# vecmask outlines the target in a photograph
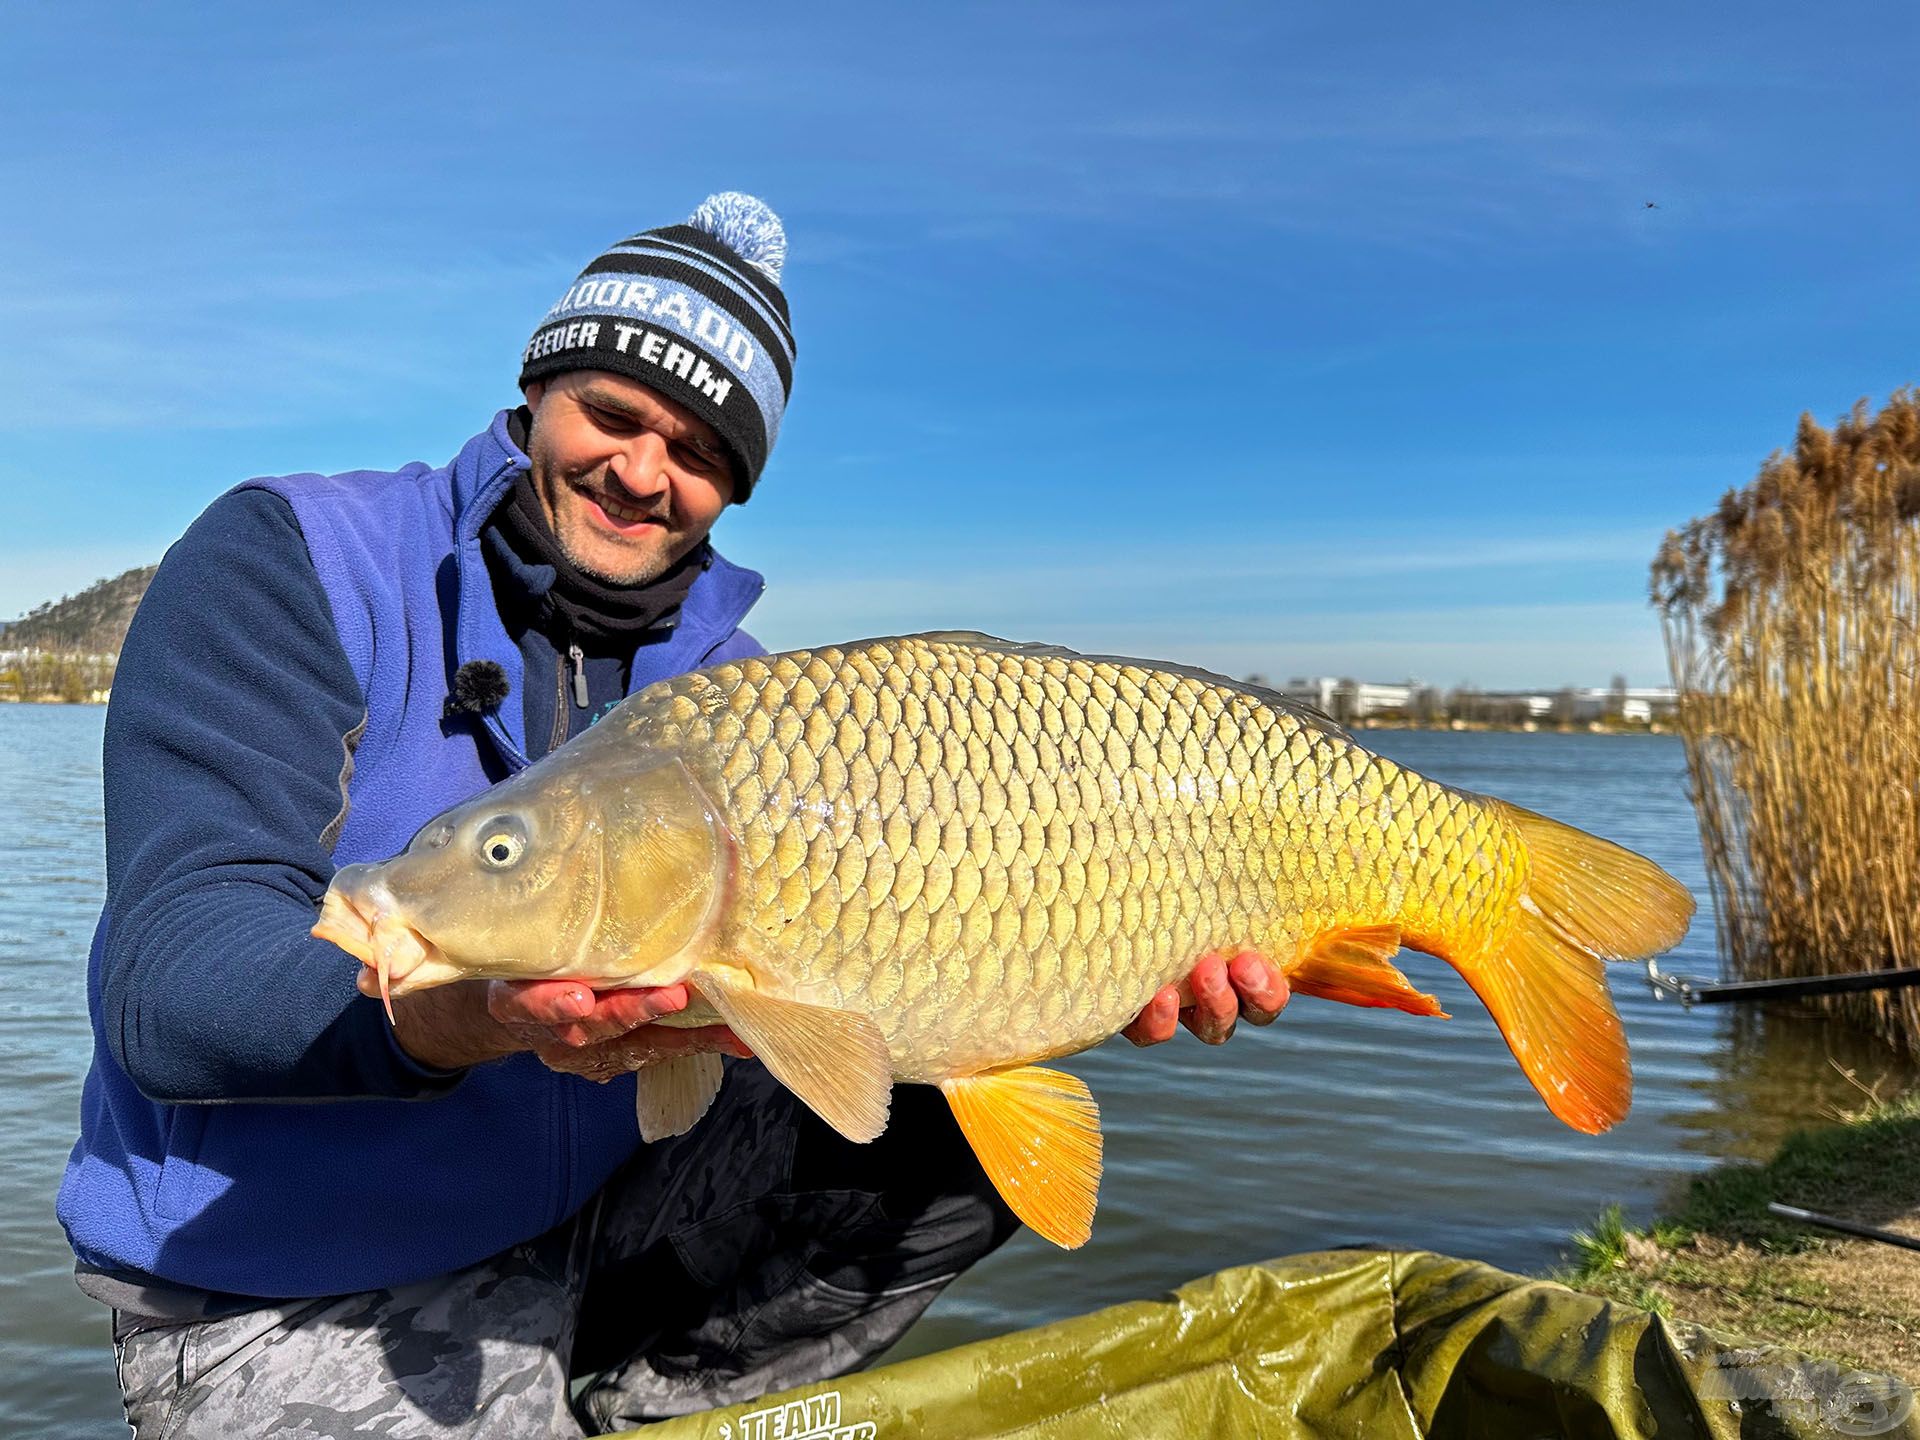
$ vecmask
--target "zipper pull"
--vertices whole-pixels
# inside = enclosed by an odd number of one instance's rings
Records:
[[[572,682],[574,702],[578,708],[585,709],[589,707],[590,701],[584,666],[584,653],[577,643],[569,646],[567,653],[572,669]]]

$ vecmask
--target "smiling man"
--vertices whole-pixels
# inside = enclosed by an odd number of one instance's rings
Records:
[[[791,390],[794,343],[780,278],[786,237],[764,204],[732,193],[708,199],[687,223],[635,234],[596,259],[540,322],[522,357],[524,406],[502,412],[446,466],[253,480],[215,501],[168,553],[131,628],[109,709],[105,751],[108,893],[88,969],[96,1051],[59,1207],[84,1291],[109,1305],[127,1412],[137,1436],[580,1434],[707,1408],[858,1368],[889,1347],[948,1282],[1016,1229],[934,1089],[902,1087],[886,1134],[866,1147],[845,1142],[744,1057],[700,1126],[652,1147],[639,1142],[631,1086],[595,1084],[692,1048],[744,1054],[730,1032],[651,1025],[690,1002],[684,986],[596,994],[576,982],[459,983],[395,999],[392,1020],[355,990],[360,965],[308,931],[335,868],[397,853],[426,820],[552,751],[645,684],[760,649],[740,627],[764,582],[715,553],[708,532],[758,484]],[[1257,956],[1199,963],[1188,1024],[1209,1041],[1280,1009],[1286,986]],[[1171,1036],[1178,1000],[1166,990],[1129,1031],[1141,1043]]]

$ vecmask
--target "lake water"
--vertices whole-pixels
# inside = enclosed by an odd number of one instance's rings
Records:
[[[1909,1078],[1880,1048],[1828,1026],[1655,1001],[1633,967],[1614,967],[1614,990],[1632,1044],[1637,1095],[1631,1118],[1604,1137],[1583,1137],[1556,1123],[1537,1102],[1479,1003],[1444,963],[1411,955],[1406,970],[1455,1017],[1450,1023],[1301,999],[1269,1030],[1244,1029],[1227,1046],[1211,1050],[1185,1037],[1147,1052],[1117,1042],[1069,1063],[1091,1083],[1106,1118],[1107,1165],[1093,1241],[1070,1255],[1023,1234],[956,1284],[896,1353],[918,1353],[1157,1292],[1219,1267],[1352,1242],[1435,1249],[1525,1271],[1548,1267],[1609,1199],[1644,1219],[1677,1179],[1728,1156],[1760,1157],[1790,1128],[1859,1099],[1832,1061],[1863,1076]],[[0,994],[0,1431],[1,1436],[122,1434],[104,1311],[78,1293],[51,1203],[72,1137],[90,1045],[84,994],[85,953],[102,891],[99,767],[102,709],[1,705],[0,967],[13,981]],[[1704,875],[1677,739],[1660,737],[1370,732],[1369,746],[1431,777],[1498,795],[1605,835],[1653,857],[1692,888],[1703,906],[1690,937],[1663,965],[1694,977],[1718,973]]]

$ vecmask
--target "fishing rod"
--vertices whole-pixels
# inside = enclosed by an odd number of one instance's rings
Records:
[[[1792,999],[1869,990],[1904,988],[1920,984],[1920,967],[1906,967],[1832,975],[1792,977],[1726,982],[1698,982],[1660,970],[1652,959],[1647,962],[1647,980],[1657,994],[1673,996],[1685,1005]]]
[[[1778,1217],[1867,1239],[1911,1250],[1920,1251],[1920,1239],[1879,1228],[1845,1220],[1777,1202],[1768,1202],[1767,1210]]]

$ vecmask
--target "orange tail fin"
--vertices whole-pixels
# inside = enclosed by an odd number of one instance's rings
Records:
[[[1695,905],[1688,891],[1651,861],[1631,851],[1529,811],[1494,801],[1523,838],[1529,857],[1528,881],[1509,924],[1479,956],[1447,956],[1485,1003],[1528,1078],[1554,1115],[1585,1134],[1605,1131],[1626,1115],[1632,1095],[1626,1042],[1607,987],[1604,961],[1647,958],[1675,945],[1686,933]]]

